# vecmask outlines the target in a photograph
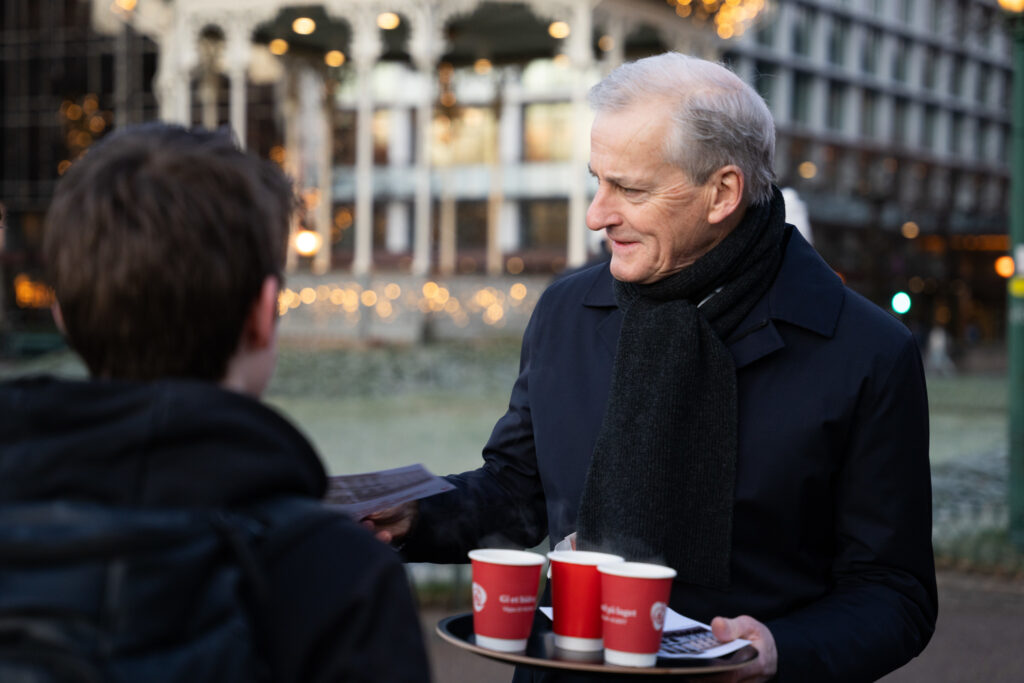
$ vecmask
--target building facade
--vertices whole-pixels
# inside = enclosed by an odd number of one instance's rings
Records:
[[[100,67],[22,101],[42,103],[35,114],[4,109],[4,139],[23,131],[14,120],[58,119],[63,149],[35,152],[30,134],[4,155],[3,202],[8,205],[8,247],[28,244],[39,218],[22,198],[23,176],[38,177],[34,201],[41,205],[78,140],[65,115],[92,107],[87,125],[99,111],[110,128],[124,109],[122,121],[157,117],[187,124],[230,125],[243,145],[284,165],[301,186],[307,209],[295,228],[292,269],[360,275],[391,268],[416,274],[548,272],[585,262],[601,240],[584,227],[585,207],[595,189],[587,173],[589,114],[584,100],[587,88],[621,61],[672,49],[723,60],[760,91],[774,113],[778,130],[776,168],[779,184],[799,196],[816,248],[850,284],[883,305],[896,289],[906,290],[916,302],[907,322],[948,327],[957,334],[1001,337],[1005,286],[990,264],[1007,246],[1010,50],[996,0],[757,0],[690,2],[683,0],[320,0],[132,0],[50,3],[4,2],[4,95],[32,64],[85,50]],[[13,26],[46,23],[40,14],[60,4],[75,26],[35,39],[62,42],[35,51]],[[37,139],[56,138],[54,125]]]

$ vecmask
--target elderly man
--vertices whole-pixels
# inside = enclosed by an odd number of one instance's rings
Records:
[[[494,428],[480,469],[449,478],[458,490],[422,502],[397,522],[376,518],[379,538],[405,537],[405,555],[412,560],[459,563],[472,546],[517,544],[526,547],[578,531],[578,545],[666,563],[678,570],[670,605],[679,612],[711,623],[719,639],[749,638],[760,656],[729,680],[864,681],[876,679],[920,653],[933,631],[937,607],[932,551],[927,409],[921,361],[912,336],[900,323],[849,289],[785,220],[782,194],[771,184],[774,135],[770,114],[759,96],[726,68],[672,52],[621,66],[590,92],[596,116],[592,129],[590,167],[599,187],[586,217],[589,229],[608,231],[612,260],[558,281],[543,294],[524,337],[520,370],[507,411]]]

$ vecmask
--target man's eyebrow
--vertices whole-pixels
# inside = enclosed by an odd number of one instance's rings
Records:
[[[630,180],[621,176],[611,175],[607,175],[599,179],[617,186],[624,187],[629,187],[633,185]],[[598,175],[594,172],[589,163],[588,162],[587,169],[591,176],[598,178]]]

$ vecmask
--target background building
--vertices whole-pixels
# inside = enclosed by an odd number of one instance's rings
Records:
[[[550,273],[585,261],[599,244],[582,219],[594,187],[586,172],[590,115],[585,104],[585,89],[620,62],[671,48],[724,60],[766,97],[778,124],[778,182],[799,195],[818,251],[852,286],[885,306],[898,289],[909,293],[913,307],[903,317],[913,327],[946,326],[960,341],[1003,338],[1005,287],[992,262],[1006,251],[1009,51],[996,0],[803,0],[686,2],[682,0],[526,0],[329,0],[299,3],[282,0],[180,0],[52,1],[9,0],[2,8],[2,200],[9,211],[4,267],[9,325],[46,300],[34,261],[45,203],[60,172],[94,139],[118,124],[155,117],[209,126],[230,125],[245,146],[284,165],[302,187],[308,211],[296,225],[290,268],[315,274],[394,271],[419,275]]]

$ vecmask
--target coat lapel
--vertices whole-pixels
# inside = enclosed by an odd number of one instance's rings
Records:
[[[606,317],[597,324],[597,332],[611,358],[615,357],[622,320],[622,313],[618,308],[614,298],[613,285],[613,279],[610,273],[610,268],[607,263],[601,270],[583,299],[583,307],[606,310]]]
[[[785,342],[776,323],[782,322],[797,326],[827,338],[834,336],[845,293],[841,280],[797,231],[792,228],[782,266],[769,292],[758,303],[727,342],[738,370],[785,347]]]

